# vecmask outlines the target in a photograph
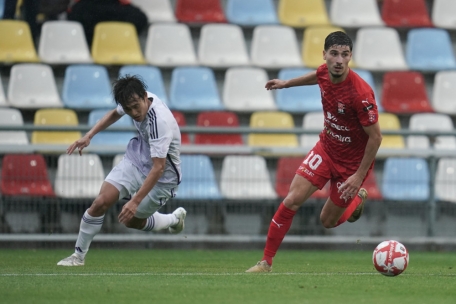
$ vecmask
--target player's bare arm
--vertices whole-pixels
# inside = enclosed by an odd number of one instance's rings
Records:
[[[353,197],[357,194],[358,190],[362,183],[373,161],[374,161],[382,140],[382,136],[378,122],[374,124],[366,127],[363,127],[364,131],[368,134],[369,138],[367,142],[363,158],[359,167],[357,171],[345,181],[343,185],[338,190],[343,193],[341,196],[343,199]]]
[[[266,90],[270,90],[288,88],[290,87],[308,85],[313,85],[317,84],[317,78],[316,71],[312,71],[312,72],[306,74],[302,76],[288,80],[273,79],[268,81],[265,86]]]
[[[127,224],[134,216],[137,208],[146,195],[150,192],[164,172],[166,162],[166,158],[157,158],[152,158],[153,162],[153,166],[141,187],[137,192],[123,207],[121,212],[118,217],[119,222],[123,224]]]
[[[115,109],[109,112],[98,121],[83,137],[79,139],[69,146],[67,150],[67,154],[71,154],[77,148],[80,155],[82,155],[82,150],[89,145],[92,138],[99,132],[105,129],[114,123],[121,118],[121,114],[120,116]]]

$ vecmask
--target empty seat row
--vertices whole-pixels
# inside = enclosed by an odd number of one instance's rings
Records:
[[[262,156],[252,155],[243,156],[233,155],[226,156],[223,160],[219,182],[216,178],[210,157],[203,155],[182,155],[182,169],[185,174],[185,178],[179,187],[177,199],[184,199],[270,199],[283,198],[287,194],[289,185],[298,166],[302,162],[302,158],[280,158],[277,163],[275,183],[273,183],[265,160]],[[3,196],[29,196],[75,198],[93,198],[98,195],[99,189],[105,178],[105,173],[99,156],[95,154],[71,155],[59,155],[54,188],[49,178],[46,163],[42,155],[36,154],[8,154],[3,157],[0,188]],[[379,199],[413,201],[425,201],[429,199],[430,193],[430,174],[427,162],[421,158],[402,158],[393,157],[386,159],[382,172],[382,181],[378,183],[373,172],[370,178],[365,184],[369,189],[373,199]],[[456,158],[441,158],[438,163],[434,185],[437,198],[445,201],[456,202],[454,184],[456,180]],[[328,188],[324,188],[313,195],[317,198],[325,198],[329,195]],[[119,161],[121,156],[114,159],[113,166]]]
[[[381,0],[380,9],[377,0],[331,0],[328,9],[324,0],[279,0],[277,9],[273,0],[228,0],[224,3],[220,0],[207,0],[203,3],[199,0],[176,0],[175,12],[169,0],[132,0],[133,4],[139,6],[147,15],[150,22],[180,22],[202,24],[206,23],[225,22],[247,26],[253,26],[261,24],[275,24],[280,23],[295,27],[303,27],[332,24],[347,27],[376,26],[384,25],[398,27],[425,27],[434,26],[454,29],[456,25],[454,13],[456,6],[453,0],[434,0],[431,8],[432,14],[428,12],[425,0]],[[224,8],[222,3],[227,4]]]
[[[0,34],[7,38],[0,41],[0,62],[34,62],[41,61],[51,64],[88,63],[93,62],[106,65],[141,64],[147,63],[161,67],[170,67],[199,64],[215,68],[223,68],[252,65],[264,68],[280,69],[286,67],[303,67],[315,68],[324,62],[321,54],[325,37],[331,32],[343,29],[329,26],[307,28],[304,32],[301,52],[299,48],[295,31],[288,26],[274,25],[257,26],[254,30],[249,54],[248,54],[243,32],[239,26],[228,24],[208,24],[202,27],[197,53],[188,26],[184,24],[155,24],[150,26],[147,37],[144,57],[133,25],[119,22],[102,22],[96,25],[91,54],[86,44],[82,27],[79,23],[70,21],[53,21],[45,22],[39,46],[38,58],[32,43],[27,23],[20,21],[0,21]],[[406,50],[404,56],[398,32],[394,28],[378,27],[376,28],[361,28],[357,33],[352,66],[370,70],[381,71],[411,69],[429,71],[452,69],[456,67],[451,38],[446,30],[433,28],[413,29],[408,32]]]
[[[319,86],[301,86],[273,92],[265,90],[264,86],[268,79],[268,74],[264,69],[244,67],[231,68],[226,71],[223,86],[223,90],[220,95],[214,71],[206,67],[178,67],[173,70],[170,81],[169,95],[166,91],[161,71],[155,67],[143,65],[123,66],[119,72],[119,76],[130,75],[138,75],[143,79],[149,91],[153,92],[173,109],[183,111],[229,110],[239,112],[248,112],[268,110],[279,110],[295,113],[318,111],[322,109]],[[111,92],[111,81],[106,67],[99,65],[71,65],[66,67],[61,96],[57,90],[56,81],[51,67],[44,64],[16,64],[11,69],[8,86],[7,99],[0,83],[0,106],[35,109],[49,107],[64,107],[80,110],[116,107]],[[419,72],[386,72],[383,77],[381,99],[376,91],[377,86],[371,72],[364,70],[354,69],[374,90],[379,110],[399,114],[410,114],[422,112],[438,112],[450,114],[456,114],[456,105],[453,101],[453,97],[456,93],[456,71],[441,71],[435,74],[432,99],[428,97],[424,75]],[[305,68],[291,68],[279,70],[279,79],[291,79],[313,71]]]

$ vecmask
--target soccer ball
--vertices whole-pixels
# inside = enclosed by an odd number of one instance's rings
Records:
[[[409,263],[409,255],[407,250],[405,246],[399,242],[392,240],[381,242],[375,249],[372,258],[374,266],[378,272],[386,276],[396,276],[402,273],[407,267]]]

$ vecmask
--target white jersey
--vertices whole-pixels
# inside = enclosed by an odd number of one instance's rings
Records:
[[[159,178],[158,182],[166,184],[179,184],[181,180],[180,157],[181,134],[177,123],[173,115],[167,106],[154,94],[147,92],[147,96],[153,102],[150,106],[145,120],[141,122],[133,121],[139,133],[137,137],[132,138],[129,143],[125,154],[125,158],[132,162],[146,177],[148,175],[153,165],[152,157],[166,158],[166,163],[163,175]],[[122,106],[118,104],[116,111],[120,116],[125,114]]]

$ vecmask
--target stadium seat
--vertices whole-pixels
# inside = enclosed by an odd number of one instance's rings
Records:
[[[202,112],[198,114],[197,121],[197,126],[204,127],[239,127],[239,122],[238,117],[235,113],[229,112],[224,112],[221,111],[217,112]],[[243,140],[241,134],[222,134],[218,133],[214,134],[208,133],[203,133],[201,134],[195,134],[195,144],[227,145],[243,145]]]
[[[294,128],[294,124],[293,117],[289,113],[283,112],[254,112],[250,119],[250,128],[262,128],[285,129],[290,129]],[[248,135],[248,146],[254,146],[283,147],[298,147],[298,140],[296,134],[258,134],[252,133]]]
[[[425,84],[425,80],[422,74],[418,72],[388,72],[384,74],[383,81],[382,104],[385,111],[397,114],[408,114],[420,112],[433,112],[430,102],[427,95]]]
[[[379,113],[378,122],[381,130],[401,130],[401,127],[399,119],[397,115],[392,113]],[[382,143],[381,144],[381,148],[392,149],[404,149],[405,145],[403,136],[399,135],[383,135]]]
[[[282,24],[289,26],[298,28],[302,28],[310,26],[321,25],[328,25],[329,21],[324,0],[279,0],[278,11],[279,19]]]
[[[304,160],[303,157],[282,157],[278,159],[276,174],[276,178],[275,189],[277,194],[280,198],[284,198],[288,195],[289,188],[293,179],[296,174],[296,172]],[[310,197],[315,198],[329,198],[329,183],[325,187],[320,190],[318,190]]]
[[[381,192],[380,188],[377,182],[375,171],[372,171],[365,180],[362,186],[364,188],[368,191],[368,196],[369,200],[380,200],[383,198]]]
[[[440,158],[438,161],[435,179],[435,194],[437,199],[441,201],[446,201],[456,203],[456,186],[455,188],[456,180],[456,158]]]
[[[220,0],[207,0],[203,1],[199,0],[176,0],[176,5],[175,14],[179,22],[186,23],[222,23],[226,22],[225,16]]]
[[[131,138],[135,137],[137,133],[132,131],[122,131],[110,132],[104,131],[96,134],[91,140],[91,144],[96,145],[121,145],[126,147],[129,142]],[[110,110],[104,109],[96,109],[98,110],[93,110],[89,113],[88,122],[88,126],[93,126]],[[114,127],[133,127],[133,123],[131,118],[127,115],[123,115],[119,120],[112,125]]]
[[[276,24],[278,23],[275,6],[272,0],[251,0],[247,1],[243,0],[227,0],[226,5],[226,16],[229,22],[230,23],[237,24],[243,26],[254,26],[264,24]]]
[[[376,91],[376,85],[372,74],[370,71],[361,69],[355,69],[351,69],[360,76],[363,80],[367,82],[372,89],[373,89],[375,98],[376,99],[377,107],[379,112],[383,112],[384,111],[380,101],[379,96]]]
[[[402,49],[402,47],[399,35],[396,29],[383,27],[372,28],[366,27],[367,28],[362,28],[357,31],[356,42],[354,45],[353,56],[358,68],[365,69],[372,71],[407,70],[407,66]]]
[[[449,29],[456,29],[456,16],[454,13],[456,10],[456,2],[453,0],[434,0],[432,8],[432,23],[437,27]]]
[[[109,75],[106,67],[101,65],[71,65],[66,68],[65,73],[62,94],[64,105],[69,108],[78,109],[114,108],[116,106],[111,93],[111,85]]]
[[[266,68],[277,69],[285,67],[297,67],[302,66],[298,44],[294,29],[286,26],[278,25],[261,25],[254,28],[251,46],[251,51],[250,55],[252,64],[261,67]]]
[[[435,111],[437,112],[449,114],[451,115],[456,114],[456,105],[455,101],[456,91],[456,71],[440,71],[435,74],[435,77],[433,87],[432,105]]]
[[[34,125],[41,126],[78,126],[78,119],[75,111],[70,109],[41,109],[36,112],[34,118]],[[81,133],[77,131],[32,131],[31,143],[36,144],[71,144],[81,137]]]
[[[2,166],[1,189],[2,195],[9,196],[31,196],[54,197],[55,195],[48,177],[47,167],[43,156],[39,154],[8,154],[3,157]]]
[[[113,160],[112,167],[113,168],[118,165],[123,158],[124,158],[124,154],[122,153],[123,154],[118,154],[114,156]]]
[[[427,11],[426,4],[425,0],[403,0],[399,1],[395,0],[383,0],[382,11],[382,18],[387,26],[394,27],[431,27],[432,23],[430,19]]]
[[[137,33],[133,24],[125,22],[110,22],[100,22],[96,24],[94,34],[91,51],[94,62],[96,63],[105,65],[144,64],[145,60],[142,53]]]
[[[50,66],[43,64],[26,63],[22,64],[15,64],[11,69],[8,90],[8,100],[10,105],[19,108],[30,108],[32,109],[50,107],[61,107],[62,103],[58,92],[53,72]]]
[[[343,29],[341,28],[330,26],[322,26],[320,27],[310,27],[305,29],[303,38],[302,47],[302,57],[304,64],[306,67],[315,69],[325,62],[323,58],[324,42],[326,37],[331,33],[335,31],[343,31]],[[354,66],[354,62],[352,58],[349,64],[350,68]]]
[[[174,14],[173,6],[171,4],[170,0],[156,0],[152,1],[148,0],[132,0],[132,4],[140,8],[146,15],[149,23],[164,22],[177,22]]]
[[[243,32],[240,26],[232,24],[207,24],[202,26],[199,40],[198,53],[199,62],[203,65],[215,68],[226,68],[234,66],[243,66],[248,65],[250,60],[248,55]]]
[[[300,137],[301,147],[304,147],[308,151],[314,147],[319,140],[319,133],[323,130],[324,126],[324,115],[322,110],[318,112],[311,112],[304,115],[302,127],[306,130],[311,130],[318,131],[318,134],[302,134]]]
[[[229,199],[275,199],[277,196],[271,183],[265,159],[261,156],[255,155],[240,156],[236,155],[229,155],[224,158],[222,165],[220,187],[223,196]]]
[[[221,110],[223,107],[219,94],[214,74],[210,68],[202,67],[177,67],[172,72],[170,88],[170,107],[177,110],[190,111]]]
[[[177,122],[179,127],[186,126],[186,121],[185,117],[183,113],[179,111],[172,111],[172,113],[175,118]],[[186,145],[191,143],[190,141],[189,134],[187,133],[181,133],[181,144]]]
[[[452,120],[450,116],[446,114],[427,113],[411,114],[409,125],[409,130],[424,131],[435,131],[452,132],[454,128]],[[450,150],[456,150],[456,136],[436,136],[431,138],[431,140],[426,136],[408,136],[407,141],[407,147],[410,149],[426,149],[433,148],[441,150],[443,149]]]
[[[269,80],[266,71],[260,68],[230,68],[226,71],[223,92],[223,102],[226,109],[234,111],[245,112],[249,112],[265,110],[275,110],[276,108],[272,92],[264,89],[265,83]]]
[[[330,15],[331,23],[337,26],[348,28],[356,28],[374,26],[383,26],[384,24],[381,18],[376,0],[332,0],[330,10]]]
[[[193,65],[197,65],[197,60],[192,38],[190,32],[189,27],[185,24],[169,23],[167,24],[154,24],[149,27],[146,43],[145,52],[146,59],[149,64],[155,65],[161,67],[169,67]]]
[[[277,106],[279,110],[295,113],[322,111],[321,93],[318,85],[311,86],[301,86],[289,88],[285,90],[277,90],[275,93]],[[279,71],[278,78],[284,80],[286,80],[299,77],[312,71],[311,69],[299,68],[287,68]]]
[[[3,19],[4,11],[5,4],[5,0],[0,0],[0,19]]]
[[[75,154],[71,155],[63,154],[59,156],[58,161],[55,183],[55,192],[58,197],[67,198],[95,198],[99,193],[102,184],[103,184],[105,176],[102,164],[99,156],[95,154],[83,154],[82,156]]]
[[[205,155],[181,155],[181,168],[182,172],[185,172],[185,177],[179,186],[178,194],[175,199],[220,199],[221,195],[216,181],[213,167],[210,158]]]
[[[84,30],[81,23],[74,21],[60,20],[58,21],[47,21],[43,23],[39,43],[38,51],[40,59],[44,62],[50,64],[63,64],[86,63],[91,63],[92,61],[91,55],[86,40]]]
[[[383,171],[382,192],[383,197],[388,200],[415,201],[425,201],[429,199],[430,188],[429,181],[430,181],[428,165],[424,159],[420,158],[404,158],[390,157],[386,159]]]
[[[0,107],[3,107],[8,106],[7,100],[4,92],[3,86],[2,82],[3,83],[1,76],[0,74]]]
[[[0,62],[8,63],[21,62],[38,62],[39,60],[34,45],[29,26],[25,21],[13,20],[0,20],[0,42]]]
[[[17,109],[11,108],[0,108],[0,125],[7,126],[20,126],[24,124],[21,112]],[[29,143],[27,135],[25,131],[0,131],[0,143],[7,145],[14,144],[22,145],[26,145]]]
[[[159,68],[147,65],[127,65],[122,67],[119,71],[119,77],[127,75],[138,75],[143,80],[147,87],[147,91],[148,91],[156,95],[164,102],[168,105],[168,100],[161,72]]]
[[[408,66],[412,69],[417,70],[434,72],[441,70],[456,69],[456,61],[454,55],[452,42],[448,32],[444,29],[435,29],[428,28],[424,29],[412,29],[407,33],[406,56]]]

